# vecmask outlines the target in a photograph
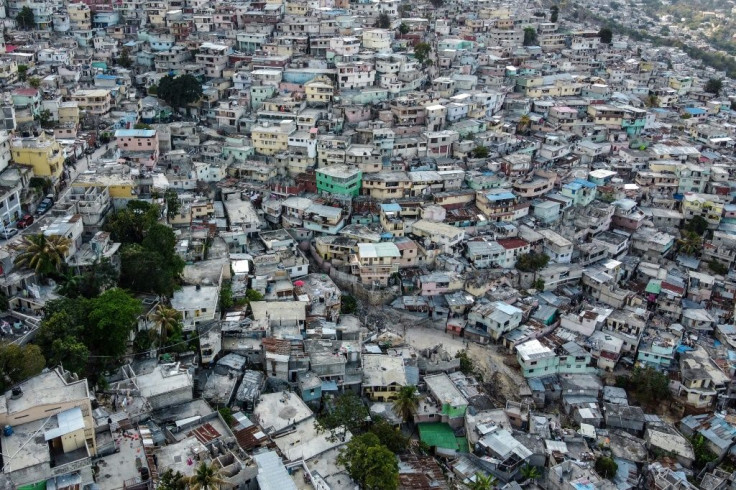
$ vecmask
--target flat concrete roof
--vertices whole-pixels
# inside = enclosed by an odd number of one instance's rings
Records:
[[[273,433],[291,425],[308,419],[313,417],[313,412],[300,397],[293,393],[285,392],[277,392],[279,393],[262,394],[254,410],[254,414],[264,431],[268,433]]]

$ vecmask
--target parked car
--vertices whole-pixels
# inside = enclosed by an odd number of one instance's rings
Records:
[[[37,215],[41,215],[49,211],[54,204],[54,200],[53,195],[47,195],[41,202],[38,207],[36,213]]]
[[[34,218],[31,214],[26,214],[21,218],[17,221],[16,226],[17,228],[22,229],[26,228],[32,224],[34,223]]]
[[[15,236],[18,234],[18,229],[14,228],[5,228],[0,234],[1,237],[6,240]]]

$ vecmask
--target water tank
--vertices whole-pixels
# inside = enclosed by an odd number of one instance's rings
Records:
[[[14,431],[11,425],[6,425],[3,430],[3,433],[5,437],[7,437],[11,436],[14,432]]]

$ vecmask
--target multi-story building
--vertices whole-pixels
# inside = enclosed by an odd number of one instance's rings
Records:
[[[330,165],[332,166],[323,167],[316,170],[316,178],[317,190],[321,193],[345,195],[346,196],[356,196],[360,194],[362,178],[362,173],[360,169],[351,166],[343,165]]]
[[[393,242],[385,242],[381,243],[357,243],[357,252],[350,256],[350,263],[353,274],[359,276],[362,283],[368,285],[376,284],[386,286],[390,277],[399,271],[399,266],[398,261],[401,256],[399,249]]]
[[[46,136],[43,132],[40,136],[31,138],[15,138],[11,144],[12,158],[15,163],[32,167],[35,176],[50,178],[55,185],[57,183],[62,174],[64,166],[64,153],[59,143],[52,137]]]
[[[289,143],[289,136],[293,134],[296,130],[296,126],[293,120],[290,119],[282,121],[276,125],[265,123],[255,126],[251,130],[251,137],[254,149],[258,154],[270,156],[287,151]]]
[[[24,381],[4,394],[0,414],[0,422],[5,427],[12,427],[0,436],[0,444],[5,455],[2,471],[14,488],[36,488],[50,483],[58,487],[66,486],[68,481],[77,481],[80,486],[94,483],[91,458],[97,455],[96,435],[91,402],[92,398],[85,379],[77,380],[75,376],[60,367],[40,374]]]
[[[78,104],[79,109],[85,111],[89,114],[95,116],[103,116],[109,113],[112,108],[112,99],[110,90],[104,89],[79,89],[72,94],[72,100]]]

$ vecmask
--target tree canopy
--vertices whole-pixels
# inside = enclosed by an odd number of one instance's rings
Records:
[[[600,38],[600,42],[604,44],[610,44],[612,41],[613,33],[610,27],[602,27],[599,31],[598,35]]]
[[[687,231],[692,232],[700,236],[701,236],[707,231],[709,224],[707,220],[700,216],[696,215],[686,223],[684,229]]]
[[[710,78],[706,83],[704,87],[704,91],[708,93],[712,93],[718,96],[722,88],[722,80],[720,79]]]
[[[57,235],[46,236],[44,233],[32,235],[25,235],[22,240],[20,252],[16,257],[14,262],[17,266],[31,268],[37,273],[43,275],[59,271],[68,252],[72,242],[67,238],[63,236]]]
[[[329,430],[334,437],[343,437],[346,429],[352,432],[362,429],[369,417],[369,412],[359,397],[352,392],[347,391],[335,397],[325,408],[322,415],[316,418],[316,422],[318,430]]]
[[[523,45],[526,46],[534,46],[537,42],[537,33],[535,28],[531,27],[524,28],[524,32]]]
[[[558,5],[553,5],[550,9],[550,14],[551,12],[550,18],[550,22],[555,23],[558,21],[559,9]]]
[[[41,372],[45,365],[45,359],[37,345],[29,344],[21,346],[14,344],[0,344],[0,391],[3,392],[18,383]]]
[[[546,267],[549,261],[549,256],[543,253],[542,254],[531,252],[529,253],[518,256],[515,266],[517,270],[524,272],[536,272]]]
[[[62,298],[46,303],[46,313],[34,341],[52,366],[62,363],[66,369],[81,375],[87,375],[94,379],[99,374],[98,368],[112,364],[125,353],[131,333],[141,312],[141,302],[120,288],[112,288],[93,298],[89,299],[82,296],[75,298]]]
[[[185,74],[175,77],[167,75],[160,80],[157,90],[157,96],[167,102],[175,110],[197,101],[201,97],[203,93],[201,84],[197,78],[189,74]]]
[[[32,9],[28,6],[24,6],[16,16],[16,22],[19,28],[24,29],[30,29],[35,28],[36,23],[35,20],[35,15]]]
[[[424,64],[427,60],[430,53],[432,49],[430,45],[426,42],[422,42],[417,44],[414,48],[414,56],[420,63]]]
[[[351,477],[363,490],[394,490],[398,488],[398,462],[396,456],[386,447],[381,444],[378,437],[374,434],[369,432],[352,438],[341,451],[338,457],[338,463],[344,466]]]
[[[618,465],[612,458],[604,456],[600,456],[595,462],[595,470],[598,474],[604,478],[611,479],[615,476],[618,469]]]

